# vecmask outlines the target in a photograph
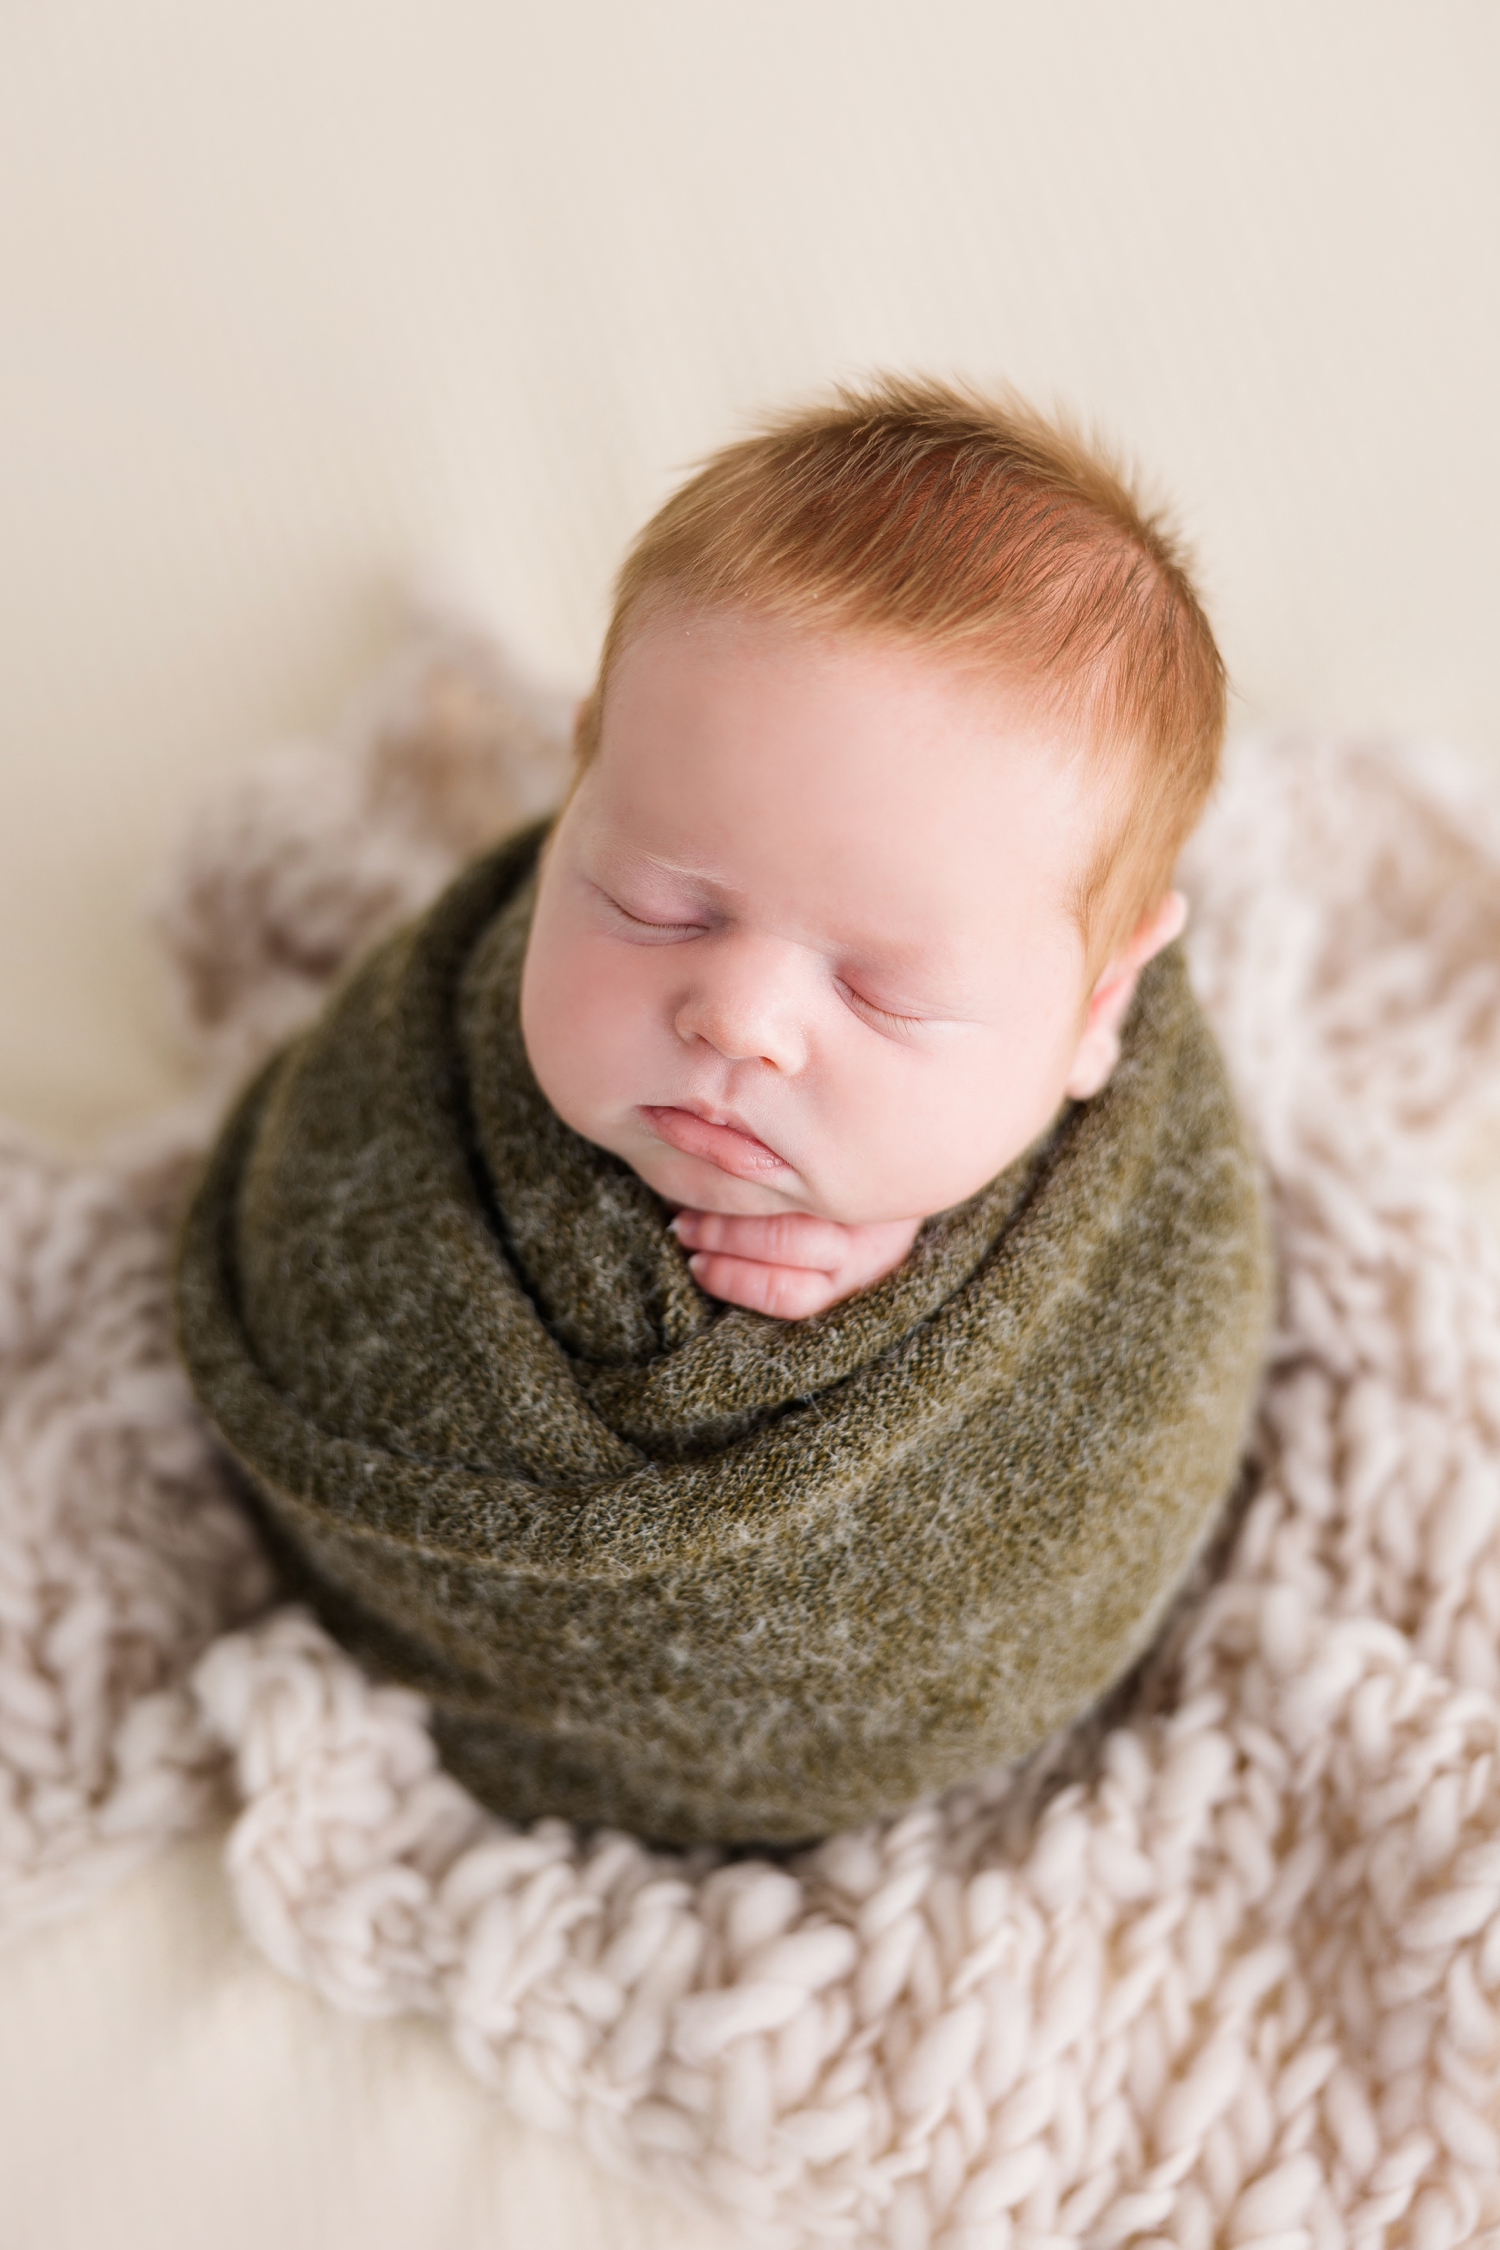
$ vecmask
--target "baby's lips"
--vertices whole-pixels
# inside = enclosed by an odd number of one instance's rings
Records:
[[[697,1158],[732,1176],[753,1181],[786,1169],[785,1160],[775,1151],[742,1129],[713,1122],[692,1111],[672,1106],[643,1105],[638,1113],[655,1137],[681,1153]]]

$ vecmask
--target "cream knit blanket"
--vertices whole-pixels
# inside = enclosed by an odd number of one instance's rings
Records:
[[[96,1166],[65,1165],[12,1141],[0,1154],[0,1919],[15,1929],[76,1908],[207,1808],[229,1759],[242,1804],[227,1869],[247,1928],[274,1962],[346,2008],[441,2015],[465,2061],[527,2118],[580,2133],[604,2159],[739,2212],[753,2241],[1017,2250],[1076,2243],[1436,2250],[1500,2236],[1500,1255],[1434,1173],[1445,1122],[1500,1098],[1500,810],[1434,759],[1300,744],[1245,749],[1193,857],[1194,965],[1268,1166],[1285,1294],[1247,1511],[1223,1576],[1181,1623],[1128,1716],[1014,1775],[777,1864],[652,1856],[627,1838],[494,1823],[437,1768],[418,1704],[370,1685],[304,1616],[260,1609],[265,1577],[190,1411],[168,1334],[167,1245],[174,1205],[219,1096]],[[307,1011],[343,960],[431,893],[467,850],[546,798],[556,773],[547,735],[481,643],[450,634],[420,646],[333,744],[280,755],[208,813],[189,842],[161,918],[218,1089]]]

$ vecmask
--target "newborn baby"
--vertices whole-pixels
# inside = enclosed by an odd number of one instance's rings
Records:
[[[787,418],[715,458],[651,521],[625,566],[596,687],[580,715],[576,783],[556,823],[506,839],[365,962],[247,1093],[222,1135],[184,1229],[178,1296],[188,1367],[289,1582],[370,1668],[422,1692],[448,1765],[507,1818],[560,1814],[676,1842],[794,1842],[879,1815],[1025,1753],[1098,1700],[1145,1652],[1233,1486],[1265,1336],[1269,1276],[1252,1159],[1178,949],[1174,861],[1213,781],[1223,720],[1223,669],[1178,552],[1105,464],[1028,412],[935,385],[887,384]]]
[[[1223,720],[1223,671],[1177,552],[1104,465],[1032,416],[936,388],[894,386],[790,421],[716,459],[650,526],[627,567],[598,691],[584,712],[578,780],[546,853],[521,998],[526,1048],[542,1090],[574,1130],[622,1157],[671,1207],[697,1283],[717,1299],[784,1318],[820,1312],[900,1264],[925,1217],[965,1200],[1028,1146],[1068,1097],[1089,1098],[1107,1081],[1140,970],[1184,925],[1170,868],[1213,780]]]
[[[545,857],[521,997],[527,1052],[546,1096],[574,1130],[623,1157],[671,1206],[697,1282],[715,1298],[785,1318],[817,1313],[899,1265],[926,1216],[964,1201],[1030,1144],[1065,1098],[1094,1095],[1108,1076],[1140,967],[1183,927],[1183,900],[1170,890],[1135,912],[1099,967],[1076,906],[1116,801],[1088,746],[1030,708],[1014,684],[967,676],[920,650],[744,613],[667,609],[622,651],[604,705],[598,750],[584,770]]]

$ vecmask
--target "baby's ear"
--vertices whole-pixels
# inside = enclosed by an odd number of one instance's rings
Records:
[[[1180,935],[1187,922],[1187,903],[1183,895],[1173,890],[1143,916],[1128,940],[1110,960],[1094,987],[1084,1028],[1064,1092],[1075,1099],[1087,1099],[1101,1090],[1119,1059],[1121,1030],[1132,1000],[1141,969],[1158,952]]]

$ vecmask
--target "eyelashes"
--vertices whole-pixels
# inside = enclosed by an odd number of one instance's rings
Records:
[[[658,940],[668,940],[686,938],[704,934],[707,926],[701,923],[660,921],[633,914],[608,893],[595,885],[599,896],[617,919],[631,931],[638,931]]]
[[[834,981],[840,994],[856,1015],[892,1037],[906,1037],[922,1027],[924,1019],[916,1016],[899,1014],[880,1008],[839,979]]]

